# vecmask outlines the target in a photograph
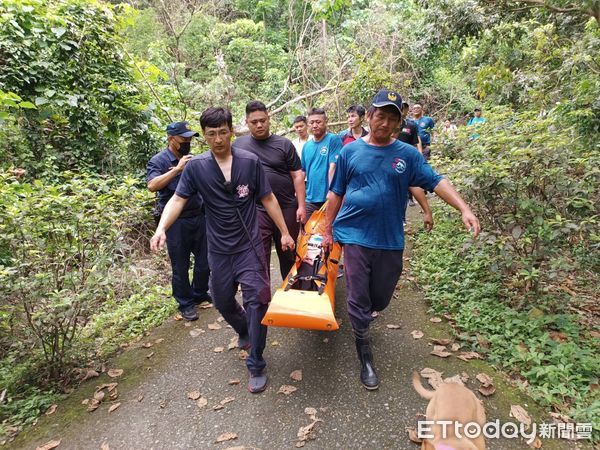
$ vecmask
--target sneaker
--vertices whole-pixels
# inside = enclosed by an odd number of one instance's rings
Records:
[[[196,304],[200,304],[204,302],[210,303],[212,304],[213,302],[212,297],[208,294],[205,295],[194,299],[194,301]]]
[[[244,350],[247,350],[251,348],[251,344],[250,339],[248,334],[244,334],[246,335],[240,335],[238,339],[237,347]]]
[[[184,320],[189,321],[193,321],[198,320],[199,317],[195,307],[190,307],[182,311],[180,311],[180,313]]]
[[[254,393],[259,393],[265,390],[267,386],[267,382],[268,378],[264,370],[258,374],[253,374],[251,373],[249,378],[248,387],[249,392]]]

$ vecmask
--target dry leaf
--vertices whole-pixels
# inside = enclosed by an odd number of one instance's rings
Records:
[[[215,322],[214,323],[208,324],[208,329],[211,330],[218,330],[222,329],[222,327],[219,323]]]
[[[451,351],[457,352],[455,351],[457,351],[462,347],[461,345],[457,343],[453,343],[451,347]]]
[[[116,382],[112,383],[106,383],[101,385],[97,387],[96,392],[105,389],[110,393],[113,390],[118,386],[118,383]]]
[[[167,406],[167,400],[165,399],[161,399],[159,402],[159,406],[162,410],[163,409]]]
[[[511,405],[510,415],[516,419],[521,423],[525,424],[527,430],[533,421],[525,409],[519,405]]]
[[[418,443],[422,443],[422,440],[418,438],[416,430],[414,427],[407,427],[406,426],[405,431],[407,431],[409,439],[413,442]]]
[[[531,448],[537,449],[540,449],[542,446],[542,442],[539,437],[536,437],[532,443],[528,444]]]
[[[92,369],[87,369],[85,374],[83,378],[82,377],[82,381],[85,381],[91,378],[98,377],[99,375],[100,374],[96,371]]]
[[[454,383],[464,386],[464,384],[459,374],[454,376],[450,377],[443,380],[444,383]]]
[[[238,437],[236,433],[228,432],[229,433],[224,433],[218,436],[215,442],[218,443],[219,443],[231,440],[237,439]]]
[[[45,413],[45,415],[49,416],[55,412],[57,408],[57,404],[52,404]]]
[[[289,385],[282,385],[279,390],[278,393],[283,393],[281,394],[289,395],[297,390],[297,388],[293,386]]]
[[[485,396],[489,396],[494,394],[496,390],[496,388],[492,385],[484,385],[480,387],[479,387],[478,391],[483,395]]]
[[[298,437],[300,441],[305,441],[309,439],[313,439],[316,437],[313,432],[315,431],[314,428],[317,423],[321,422],[322,421],[318,419],[314,419],[310,424],[304,427],[300,427],[299,432],[298,430],[297,437]]]
[[[433,338],[429,340],[436,345],[446,346],[451,343],[451,339],[445,338],[441,339]]]
[[[482,357],[479,353],[475,352],[462,352],[456,357],[464,361],[468,361],[472,359],[482,359]]]
[[[104,442],[101,446],[100,450],[110,450],[110,448],[108,444],[109,443]]]
[[[303,370],[295,370],[290,374],[290,378],[294,380],[295,381],[302,381],[303,376],[302,371]]]
[[[220,353],[224,351],[224,347],[215,347],[213,350],[213,352],[218,353]]]
[[[426,378],[429,384],[434,390],[438,388],[443,382],[442,373],[430,368],[424,368],[420,373],[422,377]]]
[[[443,358],[451,356],[452,354],[446,351],[446,347],[444,346],[438,345],[434,345],[434,350],[429,353],[431,354]]]
[[[189,392],[188,391],[187,397],[188,395],[188,399],[194,400],[198,400],[201,396],[201,393],[197,390],[193,390]]]
[[[109,371],[108,369],[107,375],[112,378],[118,377],[122,375],[123,373],[123,369],[110,369]]]
[[[492,385],[493,384],[493,380],[487,374],[483,373],[479,373],[478,375],[477,373],[476,379],[481,382],[484,386]]]
[[[248,352],[244,350],[240,350],[238,355],[240,360],[246,360],[248,356]]]
[[[113,401],[117,399],[119,395],[118,390],[117,391],[116,389],[109,393],[109,399]]]
[[[295,447],[298,448],[304,447],[304,446],[306,442],[307,441],[298,441],[297,443],[296,441]]]
[[[99,401],[95,399],[91,399],[88,403],[88,406],[87,410],[88,412],[92,412],[96,410],[100,405],[100,401]]]
[[[228,350],[231,350],[237,348],[238,337],[235,336],[231,338],[229,343],[228,346]]]
[[[437,317],[432,317],[431,319],[430,317],[430,322],[435,323],[439,323],[443,320],[441,318]]]
[[[213,410],[220,410],[225,408],[225,406],[223,405],[218,404],[218,405],[213,406]]]
[[[164,338],[160,338],[155,340],[155,344],[159,344],[164,341]]]
[[[137,399],[138,403],[139,402],[143,401],[144,398],[144,394],[140,394]]]
[[[213,305],[211,303],[207,302],[202,302],[198,307],[201,309],[208,309],[213,307]]]
[[[176,315],[175,313],[174,320],[179,321],[183,320],[182,314],[178,313]]]
[[[281,344],[277,341],[273,341],[271,344],[271,346],[278,346]]]
[[[219,317],[218,319],[217,317],[217,322],[221,323],[222,321],[223,323],[224,319],[223,317]]]
[[[424,333],[422,331],[418,330],[413,330],[411,333],[412,337],[415,339],[421,339],[424,335]]]
[[[59,446],[61,442],[61,440],[52,440],[42,445],[37,447],[36,450],[51,450]]]
[[[143,344],[142,343],[142,347],[147,348],[149,348],[153,346],[153,343],[147,342]]]
[[[87,405],[89,403],[90,399],[85,399],[80,403],[83,405]]]
[[[235,397],[226,397],[226,398],[220,401],[221,406],[226,404],[234,401],[235,399]]]
[[[96,391],[94,394],[93,399],[98,401],[99,402],[103,401],[104,397],[105,397],[105,393],[101,390],[100,391]]]
[[[389,329],[400,329],[400,326],[395,324],[388,324],[385,326]]]
[[[199,408],[203,408],[204,407],[208,404],[208,400],[206,398],[202,397],[199,399],[198,399],[197,403],[196,403]]]
[[[548,413],[550,414],[550,415],[553,419],[554,423],[570,423],[571,421],[572,420],[568,417],[562,414],[553,412]]]
[[[228,385],[238,385],[240,382],[240,380],[238,379],[232,379],[228,381]]]
[[[466,372],[462,372],[461,374],[461,378],[463,382],[465,382],[469,380],[469,376]]]
[[[152,358],[152,355],[153,357],[155,353],[153,352],[152,352],[146,355],[147,360],[148,359]]]
[[[120,407],[121,403],[116,403],[114,404],[113,404],[109,407],[108,412],[111,413]]]
[[[311,407],[307,407],[306,409],[305,407],[304,413],[308,415],[312,416],[316,415],[317,411],[316,409]]]
[[[198,328],[194,328],[196,329],[190,330],[189,335],[194,338],[199,336],[201,334],[205,333],[205,331]]]

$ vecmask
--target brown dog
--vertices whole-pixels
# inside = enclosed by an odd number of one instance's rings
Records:
[[[423,387],[418,373],[413,371],[413,386],[420,396],[429,400],[426,412],[426,420],[437,422],[430,425],[431,429],[427,434],[433,434],[433,439],[423,439],[422,450],[485,450],[484,434],[480,433],[477,437],[471,439],[465,435],[464,426],[472,422],[476,423],[483,429],[486,419],[483,405],[473,392],[458,383],[443,383],[434,391],[429,391]],[[442,435],[443,426],[436,423],[440,421],[450,421],[455,422],[446,427],[446,435],[445,440]],[[455,433],[454,423],[459,423],[463,426],[458,431],[459,436]]]

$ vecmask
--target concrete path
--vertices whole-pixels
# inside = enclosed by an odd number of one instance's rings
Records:
[[[106,367],[123,369],[123,375],[113,380],[104,374],[85,383],[65,401],[61,402],[53,415],[42,418],[36,426],[20,435],[9,447],[31,449],[53,439],[61,439],[60,449],[100,449],[104,443],[109,449],[223,449],[237,446],[264,449],[293,449],[299,443],[298,431],[314,422],[304,408],[315,408],[318,422],[313,428],[313,436],[303,446],[314,449],[379,449],[383,448],[416,449],[421,447],[407,439],[406,427],[416,426],[417,414],[425,412],[426,402],[414,392],[410,379],[412,371],[428,367],[443,371],[446,377],[466,372],[470,378],[467,385],[476,391],[479,385],[474,376],[483,371],[493,378],[497,393],[483,400],[489,420],[509,421],[510,404],[519,404],[529,411],[535,422],[550,422],[549,418],[522,395],[508,385],[503,376],[485,363],[478,361],[464,362],[453,356],[443,359],[429,354],[432,349],[429,338],[451,337],[448,324],[432,324],[422,294],[409,281],[401,281],[391,305],[373,324],[375,361],[381,381],[380,389],[371,393],[361,387],[358,377],[359,369],[346,312],[344,282],[343,278],[338,283],[336,313],[343,323],[339,332],[328,332],[270,328],[266,355],[270,387],[261,395],[252,395],[246,390],[247,372],[237,350],[228,351],[227,346],[235,333],[222,322],[217,322],[219,315],[214,309],[200,310],[200,319],[189,326],[171,319],[110,362]],[[97,385],[118,381],[118,397],[116,401],[105,400],[96,411],[89,413],[81,401],[92,397]],[[529,448],[522,439],[490,440],[487,448],[500,450]],[[543,448],[562,449],[577,448],[573,443],[545,440]],[[207,402],[206,406],[199,407],[196,401],[188,398],[188,393],[196,389]],[[420,226],[417,208],[410,208],[409,218],[415,227]],[[224,433],[236,433],[237,439],[219,443],[214,442]],[[288,396],[277,392],[282,385],[290,385],[298,389]],[[293,381],[289,375],[296,370],[302,370],[302,381]],[[418,341],[411,336],[412,330],[421,330],[426,335]],[[219,323],[222,329],[210,330],[208,324]],[[109,413],[109,406],[120,402],[119,408]],[[225,347],[221,353],[212,351],[217,347]],[[390,329],[386,325],[399,325],[400,329]],[[223,402],[223,409],[212,409]],[[142,347],[143,343],[153,344],[150,348]],[[232,386],[229,380],[241,380]]]

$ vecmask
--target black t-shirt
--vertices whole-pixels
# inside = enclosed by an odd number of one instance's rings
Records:
[[[404,120],[400,127],[400,131],[398,136],[398,140],[405,143],[415,146],[417,146],[418,142],[418,129],[416,124],[408,120]]]
[[[271,188],[277,199],[281,208],[297,208],[297,203],[294,185],[290,172],[301,170],[301,162],[291,141],[281,136],[273,135],[264,140],[258,140],[249,135],[237,138],[233,144],[233,148],[237,150],[244,150],[253,153],[258,157],[262,164]]]
[[[256,209],[256,203],[261,199],[272,192],[260,161],[254,154],[241,150],[232,150],[231,182],[227,187],[223,174],[211,152],[207,152],[197,156],[190,160],[185,167],[176,190],[176,195],[185,198],[189,198],[199,193],[204,201],[206,212],[206,220],[208,243],[208,250],[214,253],[227,254],[236,253],[250,249],[251,244],[236,211],[236,207],[240,211],[243,221],[255,242],[260,242]]]

